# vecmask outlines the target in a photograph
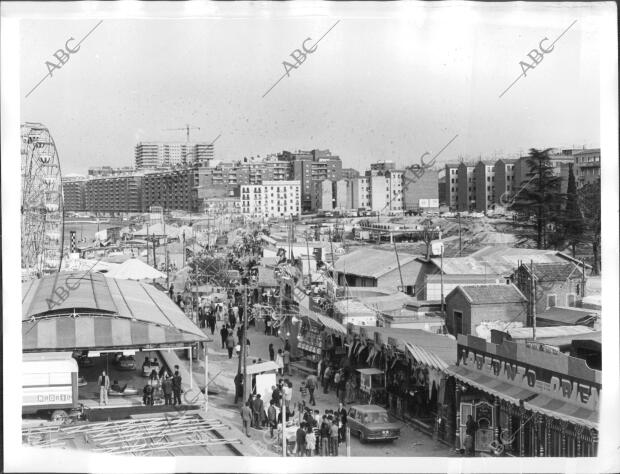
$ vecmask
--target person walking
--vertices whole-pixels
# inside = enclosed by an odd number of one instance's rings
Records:
[[[231,359],[233,354],[233,350],[235,346],[235,342],[232,330],[228,330],[228,335],[226,339],[226,345],[228,352],[229,359]]]
[[[254,417],[254,427],[257,429],[262,429],[263,424],[264,420],[264,404],[260,394],[257,394],[253,402],[253,408],[252,406]]]
[[[269,346],[269,356],[271,361],[274,361],[275,357],[275,352],[274,348],[273,343],[270,343]]]
[[[283,375],[283,370],[284,364],[282,355],[282,351],[283,350],[279,349],[278,350],[275,361],[278,366],[279,367],[278,372],[279,375]]]
[[[152,392],[153,389],[150,383],[150,381],[148,381],[144,387],[143,390],[143,402],[145,406],[148,406],[153,405]]]
[[[296,432],[296,451],[298,457],[304,457],[306,450],[306,436],[305,423],[301,423],[298,428]]]
[[[316,448],[316,438],[315,433],[313,427],[309,426],[307,429],[306,436],[306,456],[311,457],[313,452]]]
[[[224,325],[222,325],[222,327],[220,331],[221,339],[221,348],[224,349],[225,347],[226,339],[228,335],[228,330],[226,326]]]
[[[174,405],[181,405],[182,378],[180,375],[178,370],[176,370],[172,378],[173,402]]]
[[[466,435],[465,440],[466,456],[475,456],[475,434],[478,428],[477,422],[473,419],[472,415],[468,415],[466,425]]]
[[[250,408],[250,404],[248,401],[247,403],[243,405],[240,412],[243,425],[243,429],[247,437],[250,437],[249,430],[250,425],[252,418],[252,411]]]
[[[172,405],[173,389],[172,379],[166,374],[164,379],[162,383],[163,394],[164,394],[165,405]]]
[[[309,402],[312,406],[316,406],[316,400],[315,402],[314,392],[317,385],[317,380],[315,374],[311,374],[306,377],[306,385],[309,395]]]
[[[285,407],[287,411],[287,416],[290,411],[290,407],[292,399],[292,382],[291,384],[288,380],[284,382],[283,388]]]
[[[339,433],[338,420],[339,417],[335,417],[332,422],[330,429],[330,454],[333,456],[338,456]]]
[[[274,401],[274,404],[279,407],[282,394],[281,393],[279,388],[275,386],[272,386],[272,401]]]
[[[285,351],[289,351],[290,353],[291,347],[288,339],[286,339],[285,342],[284,349]]]
[[[290,375],[290,351],[286,349],[286,346],[282,355],[283,361],[283,371],[286,375]]]
[[[326,415],[323,415],[322,420],[320,431],[321,441],[321,455],[325,457],[329,456],[330,427],[330,425],[327,419]]]
[[[267,412],[267,417],[270,430],[270,437],[273,438],[273,432],[275,427],[276,429],[277,425],[277,414],[275,406],[275,402],[273,398],[271,401],[270,399],[270,405]]]
[[[347,417],[347,411],[342,402],[341,402],[337,411],[340,423],[339,424],[339,436],[340,442],[344,442],[346,437]]]
[[[329,390],[329,386],[332,372],[332,370],[331,366],[328,366],[325,371],[323,377],[323,394],[327,394]]]
[[[212,336],[214,333],[216,325],[216,321],[215,316],[211,313],[209,313],[208,320],[208,325],[210,329]]]
[[[98,379],[99,392],[100,396],[99,403],[101,405],[103,404],[108,405],[108,391],[110,387],[110,380],[105,371],[102,372]]]
[[[334,377],[334,384],[336,391],[336,395],[337,399],[340,399],[339,393],[340,391],[340,383],[342,375],[340,370],[339,370],[335,372]]]
[[[301,382],[300,387],[301,401],[301,405],[302,409],[304,409],[306,405],[306,399],[308,392],[306,382],[305,380]]]

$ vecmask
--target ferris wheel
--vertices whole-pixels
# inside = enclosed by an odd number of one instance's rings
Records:
[[[43,124],[26,122],[21,125],[21,146],[22,202],[21,206],[22,280],[35,278],[60,270],[62,259],[64,222],[63,224],[63,206],[61,172],[58,155],[53,139],[48,130]]]

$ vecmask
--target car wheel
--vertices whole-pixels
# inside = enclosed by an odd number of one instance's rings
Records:
[[[360,431],[360,436],[359,434],[360,441],[361,443],[365,443],[367,442],[367,438],[365,433],[364,431]]]
[[[68,414],[63,410],[55,410],[51,415],[50,420],[53,422],[60,422],[64,423],[66,422],[68,418]]]

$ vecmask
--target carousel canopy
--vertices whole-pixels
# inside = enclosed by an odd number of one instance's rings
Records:
[[[106,274],[108,277],[126,280],[135,280],[154,279],[165,278],[166,275],[140,260],[135,258],[131,258],[114,267],[110,268]]]
[[[125,349],[141,349],[180,346],[210,340],[165,294],[149,284],[132,281],[109,278],[97,273],[59,273],[35,280],[22,284],[22,335],[24,352]]]

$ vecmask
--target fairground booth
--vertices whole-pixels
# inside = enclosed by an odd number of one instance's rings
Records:
[[[98,379],[104,369],[112,382],[116,381],[127,389],[118,397],[110,397],[109,410],[120,406],[138,408],[142,403],[142,390],[147,380],[143,366],[167,370],[172,374],[179,358],[202,345],[201,357],[205,359],[204,367],[207,371],[206,343],[210,340],[179,308],[165,293],[146,283],[110,278],[99,273],[58,273],[22,284],[22,333],[24,358],[28,354],[39,354],[38,358],[61,353],[76,359],[79,365],[78,384],[78,400],[71,400],[75,406],[81,402],[86,408],[99,409],[99,394]],[[183,385],[193,383],[191,378]],[[190,372],[192,360],[189,356]]]

